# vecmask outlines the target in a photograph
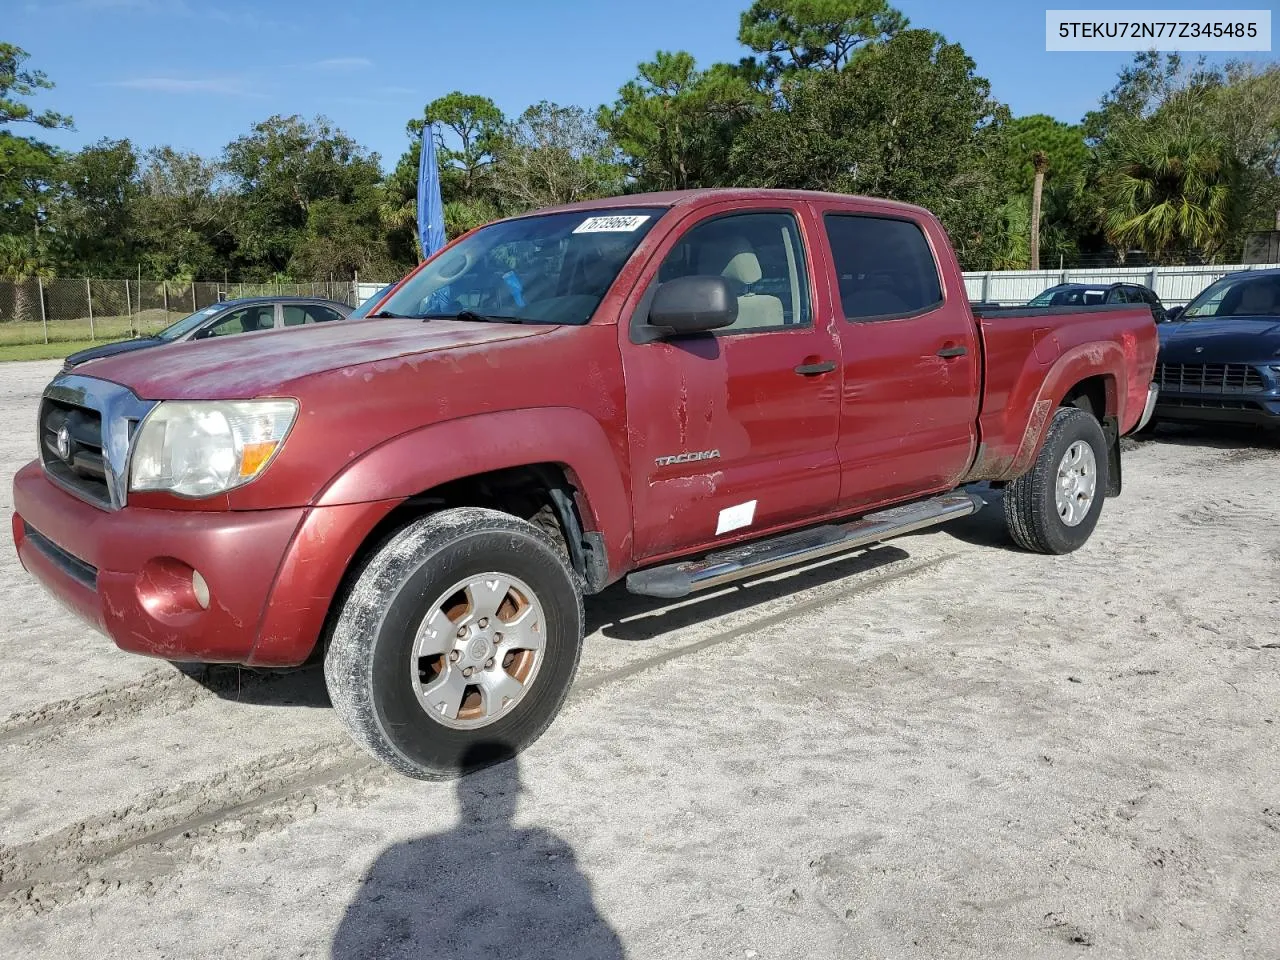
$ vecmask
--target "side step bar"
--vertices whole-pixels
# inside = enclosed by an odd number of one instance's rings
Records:
[[[629,574],[626,580],[627,590],[634,594],[670,599],[680,598],[696,591],[717,587],[736,580],[762,575],[786,567],[809,562],[976,513],[986,502],[966,491],[954,491],[944,495],[870,514],[848,523],[811,528],[709,554],[701,559],[645,569]]]

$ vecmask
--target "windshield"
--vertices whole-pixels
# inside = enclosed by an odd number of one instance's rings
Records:
[[[206,308],[179,320],[154,335],[159,339],[170,341],[175,340],[190,332],[224,308],[220,305],[214,307]]]
[[[349,315],[347,319],[359,319],[368,315],[379,302],[396,283],[392,283],[385,286],[368,298]]]
[[[650,208],[617,208],[538,215],[496,223],[482,228],[427,264],[379,307],[378,312],[408,317],[455,317],[465,312],[481,317],[543,323],[580,325],[588,322],[629,256],[665,210]]]
[[[1028,302],[1029,306],[1091,305],[1104,303],[1108,288],[1049,288]]]
[[[1190,320],[1239,316],[1280,316],[1280,274],[1265,274],[1257,277],[1245,274],[1225,277],[1212,284],[1191,302],[1179,319]]]

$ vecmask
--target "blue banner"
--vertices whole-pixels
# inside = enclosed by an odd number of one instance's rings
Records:
[[[430,257],[444,246],[446,242],[443,209],[440,187],[439,167],[437,162],[433,124],[423,123],[422,138],[417,200],[419,237],[424,259]]]

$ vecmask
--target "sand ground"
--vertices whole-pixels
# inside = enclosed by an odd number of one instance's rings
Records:
[[[1076,555],[1049,559],[1013,550],[997,509],[842,560],[670,606],[612,590],[587,602],[590,634],[571,703],[544,738],[515,762],[454,783],[424,784],[386,773],[349,746],[331,714],[318,670],[268,677],[220,668],[197,681],[162,663],[126,655],[52,604],[4,546],[0,558],[0,957],[673,958],[892,957],[1280,957],[1280,522],[1280,448],[1249,436],[1185,431],[1160,435],[1126,455],[1125,495],[1108,502],[1094,539]],[[8,516],[11,473],[33,455],[35,404],[56,363],[0,367],[0,506]]]

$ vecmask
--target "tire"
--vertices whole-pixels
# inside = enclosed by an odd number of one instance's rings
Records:
[[[1076,550],[1088,540],[1098,522],[1109,481],[1106,440],[1099,422],[1091,415],[1077,408],[1065,407],[1055,412],[1042,448],[1033,466],[1026,474],[1007,484],[1004,496],[1004,509],[1009,531],[1016,544],[1026,550],[1047,554],[1064,554]],[[1072,471],[1092,467],[1093,489],[1085,509],[1085,501],[1080,495],[1070,496],[1071,490],[1064,491],[1064,499],[1072,505],[1065,517],[1058,497],[1059,469],[1068,453],[1078,451],[1083,455]],[[1077,444],[1084,444],[1092,454],[1093,465],[1087,464],[1088,456]],[[1079,482],[1082,488],[1086,485],[1083,478]],[[1076,483],[1074,472],[1069,479]]]
[[[542,528],[513,516],[488,509],[460,507],[411,522],[380,549],[363,569],[340,613],[324,662],[325,677],[336,714],[351,736],[372,755],[402,773],[418,779],[446,779],[507,758],[538,739],[563,705],[578,665],[584,632],[582,594],[561,547]]]

